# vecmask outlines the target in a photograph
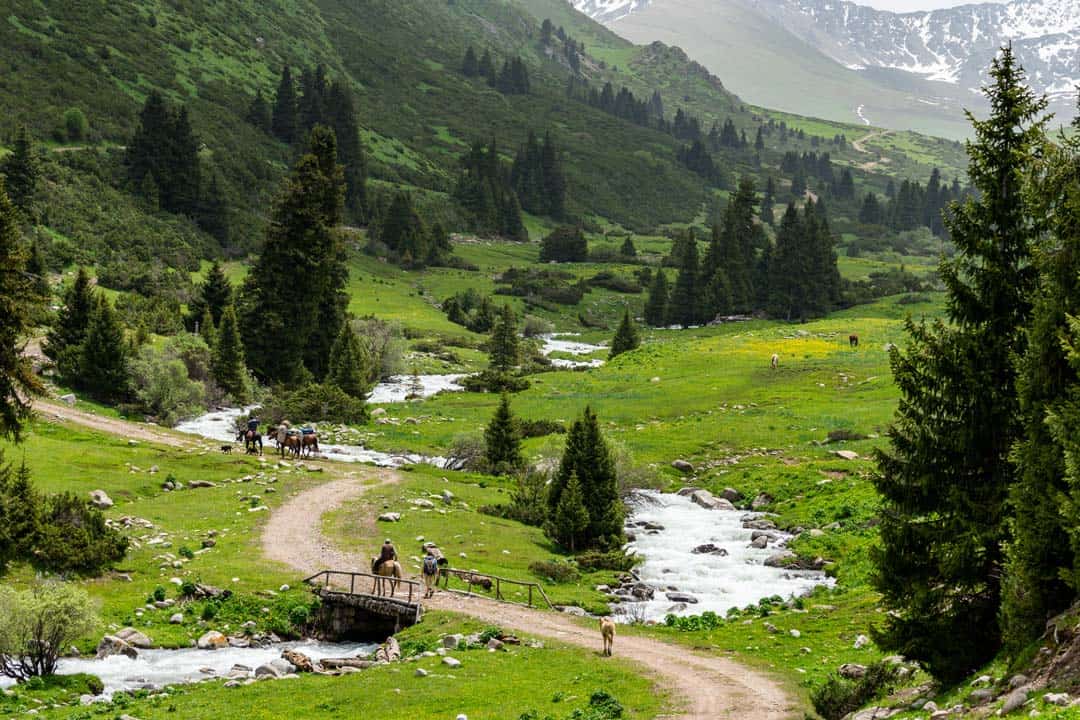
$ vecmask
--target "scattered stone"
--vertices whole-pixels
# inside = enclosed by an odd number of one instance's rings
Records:
[[[504,643],[500,639],[496,638],[492,638],[487,641],[486,648],[489,650],[493,650],[495,651],[503,649]]]
[[[757,549],[762,549],[766,548],[768,543],[769,539],[767,535],[760,535],[751,540],[750,547]]]
[[[183,613],[175,613],[170,617],[169,622],[170,624],[174,624],[178,625],[183,624],[184,618]]]
[[[727,486],[720,494],[720,497],[732,503],[737,502],[743,498],[742,493],[735,489]]]
[[[90,502],[95,508],[104,510],[113,507],[114,503],[104,490],[99,490],[90,491]]]
[[[417,677],[427,677],[429,674],[425,669],[421,668],[417,668],[414,674]]]
[[[454,497],[453,493],[448,490],[442,490],[441,496],[443,503],[447,505],[451,505],[453,501]]]
[[[775,567],[782,568],[787,567],[793,564],[797,558],[794,552],[788,550],[784,550],[776,554],[772,555],[765,560],[763,564],[768,567]]]
[[[278,668],[271,664],[264,664],[257,667],[255,671],[255,677],[258,678],[270,677],[275,679],[281,677],[282,673],[278,670]]]
[[[868,646],[870,642],[869,638],[865,635],[860,634],[856,638],[854,642],[854,649],[861,649]]]
[[[375,409],[371,411],[370,416],[373,418],[377,418],[385,416],[387,413],[386,409],[381,407]]]
[[[793,628],[789,630],[789,634],[794,638],[800,638],[801,636],[801,631]]]
[[[1028,701],[1028,690],[1024,688],[1016,688],[1006,698],[998,714],[1004,716],[1009,714],[1021,708]]]
[[[200,637],[197,641],[197,648],[205,650],[213,650],[228,647],[229,643],[228,639],[221,633],[217,631],[209,631]]]
[[[988,675],[981,675],[971,682],[972,687],[984,686],[988,686],[993,684],[993,679]]]
[[[132,646],[139,649],[148,649],[153,647],[152,639],[145,634],[131,627],[125,627],[115,633],[116,637],[120,638]]]
[[[410,501],[412,505],[421,508],[427,509],[431,509],[435,507],[434,503],[427,499],[423,498],[417,498]]]
[[[712,510],[736,510],[730,501],[713,496],[708,490],[697,490],[690,495],[690,500],[701,507]]]
[[[188,486],[191,488],[211,488],[216,487],[216,483],[211,481],[203,480],[193,480],[188,482]]]
[[[464,640],[464,636],[460,634],[451,634],[453,635],[448,635],[443,638],[442,643],[443,647],[447,649],[453,650],[458,648]]]
[[[77,401],[76,395],[69,393],[60,396],[59,400],[70,407],[75,405]]]
[[[771,634],[777,634],[780,632],[778,628],[771,623],[767,622],[763,624],[765,630]]]
[[[1063,693],[1048,693],[1043,696],[1043,700],[1048,704],[1063,707],[1068,706],[1071,701],[1070,694],[1062,692]]]
[[[671,466],[677,470],[684,473],[694,473],[694,467],[689,461],[678,459],[671,462]]]
[[[707,543],[695,547],[691,552],[694,554],[711,554],[721,556],[727,556],[729,551],[712,543]]]
[[[848,460],[854,460],[860,457],[857,452],[847,450],[838,450],[834,451],[834,455],[843,459]]]
[[[867,667],[864,665],[853,663],[846,663],[839,666],[838,673],[843,677],[849,679],[856,679],[864,677],[867,671]]]
[[[461,663],[457,659],[448,656],[443,658],[442,663],[447,666],[453,668],[460,667]]]
[[[400,521],[401,517],[400,513],[392,512],[388,512],[382,514],[377,517],[378,521],[387,522],[396,522]]]
[[[1010,689],[1017,689],[1025,685],[1029,682],[1029,678],[1022,674],[1013,675],[1009,680],[1009,685]]]
[[[995,694],[990,688],[979,688],[969,693],[968,700],[974,704],[984,704],[994,699]]]
[[[766,493],[761,493],[754,498],[754,499],[751,503],[751,508],[754,510],[758,510],[767,506],[773,502],[773,497]]]

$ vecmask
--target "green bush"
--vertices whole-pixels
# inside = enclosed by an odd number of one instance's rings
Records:
[[[596,571],[603,570],[625,572],[631,570],[638,561],[638,557],[634,555],[628,555],[620,550],[616,550],[605,552],[592,550],[582,553],[575,557],[579,569],[586,571]]]
[[[899,667],[880,661],[869,665],[865,675],[857,680],[850,680],[834,675],[811,691],[811,700],[816,712],[826,720],[839,720],[890,690],[898,680]]]
[[[667,627],[689,632],[717,629],[723,625],[724,620],[711,611],[707,611],[699,615],[681,617],[671,614],[666,615],[664,619],[664,623]]]
[[[88,506],[83,499],[71,493],[64,493],[48,497],[42,524],[34,549],[34,565],[62,574],[97,575],[123,558],[128,548],[128,539],[105,525],[105,519],[101,512]]]
[[[262,407],[261,416],[272,423],[277,423],[287,419],[295,423],[306,422],[324,422],[354,424],[365,423],[368,419],[368,411],[363,400],[351,396],[335,386],[327,384],[311,383],[296,389],[276,388]]]
[[[568,562],[553,560],[533,561],[529,566],[530,572],[539,577],[547,579],[555,583],[568,583],[577,581],[580,577],[580,572],[575,566]]]

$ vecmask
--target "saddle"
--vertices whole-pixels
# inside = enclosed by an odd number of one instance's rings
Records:
[[[301,433],[306,436],[315,434],[315,429],[310,427],[306,427],[301,429]]]

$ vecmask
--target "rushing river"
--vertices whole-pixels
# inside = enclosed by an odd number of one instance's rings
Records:
[[[265,648],[227,648],[216,650],[201,650],[190,648],[171,650],[139,650],[136,660],[117,654],[101,660],[72,658],[59,661],[58,674],[86,673],[99,677],[105,685],[105,698],[118,691],[161,687],[166,685],[195,682],[209,678],[226,676],[235,665],[243,665],[252,670],[279,658],[283,649],[293,648],[315,661],[325,658],[352,657],[373,652],[376,645],[366,644],[305,641],[301,642],[276,644]],[[15,682],[0,676],[0,688],[9,687]]]
[[[690,615],[710,610],[722,615],[729,609],[757,603],[762,598],[778,595],[785,599],[805,593],[819,585],[830,585],[834,582],[822,572],[784,569],[765,566],[763,561],[783,550],[782,543],[790,537],[778,532],[779,539],[764,549],[750,548],[752,530],[741,527],[746,511],[707,510],[679,495],[642,492],[628,520],[633,523],[645,521],[654,523],[664,528],[650,532],[637,527],[630,528],[636,538],[627,548],[645,559],[636,569],[640,580],[656,590],[652,600],[624,605],[640,605],[645,619],[660,620],[667,614]],[[727,555],[693,553],[694,548],[709,542],[727,551]],[[698,600],[696,604],[676,602],[665,597],[667,592],[685,593]]]
[[[588,355],[608,349],[604,346],[569,340],[561,339],[567,337],[573,337],[575,334],[565,333],[559,334],[548,334],[539,336],[543,343],[541,351],[545,356],[549,356],[556,352],[579,356]],[[552,366],[571,369],[600,367],[605,363],[603,359],[575,360],[560,358],[551,358]]]

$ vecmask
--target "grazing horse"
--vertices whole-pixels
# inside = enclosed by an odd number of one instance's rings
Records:
[[[779,355],[774,353],[771,358],[771,366],[772,370],[777,370],[779,363]]]
[[[613,643],[615,635],[615,622],[609,618],[605,617],[600,619],[600,631],[603,643],[603,649],[602,654],[605,656],[611,656],[613,651]]]
[[[375,576],[372,591],[374,594],[382,596],[386,594],[385,590],[388,583],[391,597],[395,595],[398,582],[403,577],[401,565],[397,560],[387,560],[381,563],[376,570],[376,564],[379,558],[372,558],[372,569]]]
[[[857,348],[859,345],[859,336],[856,334],[850,334],[849,337],[849,346],[852,348]]]
[[[256,431],[238,429],[236,441],[244,440],[245,451],[249,454],[254,454],[263,455],[263,448],[262,435]]]

